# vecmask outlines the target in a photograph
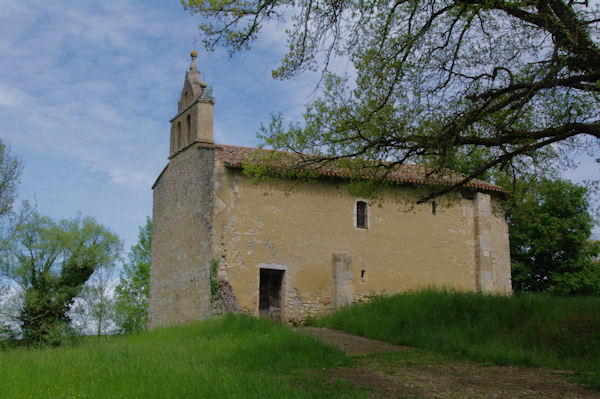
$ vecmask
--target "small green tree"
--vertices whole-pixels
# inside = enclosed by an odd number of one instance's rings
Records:
[[[6,285],[0,284],[0,349],[11,346],[13,345],[16,338],[17,327],[15,328],[16,321],[15,316],[17,313],[18,305],[18,301],[17,297],[13,291],[13,287]]]
[[[120,332],[125,333],[132,333],[146,329],[148,313],[149,281],[150,273],[152,230],[152,220],[148,217],[145,225],[139,228],[138,239],[138,243],[132,246],[128,255],[128,261],[124,266],[120,278],[120,282],[117,286],[115,292],[115,321]]]
[[[589,211],[589,204],[586,198],[587,188],[564,180],[552,180],[544,178],[521,183],[507,212],[507,218],[509,224],[513,287],[516,292],[532,291],[559,294],[600,294],[600,269],[596,258],[600,252],[600,243],[590,241],[594,221]]]
[[[80,294],[77,299],[77,305],[73,307],[72,312],[73,316],[73,323],[78,329],[88,331],[94,331],[98,337],[111,332],[114,327],[114,299],[111,291],[114,286],[113,279],[115,269],[113,265],[104,265],[97,268],[82,289]]]
[[[22,342],[26,344],[59,344],[70,329],[70,321],[69,311],[74,299],[79,295],[83,286],[98,267],[113,265],[118,258],[121,250],[121,243],[118,237],[99,224],[92,218],[79,216],[72,219],[64,219],[57,223],[48,217],[33,213],[27,222],[19,226],[15,233],[10,252],[10,257],[3,266],[5,275],[19,286],[23,297],[17,318],[21,328]]]
[[[5,252],[9,250],[16,229],[21,224],[30,216],[34,207],[25,201],[17,212],[13,208],[23,167],[22,161],[17,157],[11,154],[9,147],[0,140],[0,256],[6,257]]]
[[[7,214],[11,211],[16,195],[17,186],[18,186],[22,170],[22,162],[10,153],[10,149],[0,140],[0,216]]]
[[[10,279],[6,279],[7,259],[16,229],[28,218],[33,211],[33,207],[25,201],[19,211],[14,211],[14,203],[23,167],[22,161],[17,157],[12,155],[8,146],[0,140],[0,347],[11,344],[16,336],[15,326],[18,322],[15,318],[20,300],[15,293],[15,288]]]

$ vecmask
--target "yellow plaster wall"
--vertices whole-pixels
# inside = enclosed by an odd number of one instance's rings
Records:
[[[369,229],[355,228],[354,215],[356,198],[349,195],[345,185],[325,181],[299,184],[287,195],[284,183],[275,186],[264,183],[256,184],[237,170],[227,168],[217,162],[215,167],[214,254],[219,259],[221,276],[229,280],[241,306],[246,311],[257,314],[259,267],[285,268],[286,272],[284,292],[284,318],[291,320],[303,320],[307,315],[332,311],[334,294],[333,253],[347,253],[352,259],[352,289],[355,302],[375,293],[395,293],[428,286],[447,287],[462,290],[477,290],[473,200],[462,199],[449,207],[438,205],[436,215],[432,215],[430,203],[410,206],[394,200],[394,193],[387,193],[381,204],[369,204]],[[498,218],[494,227],[504,232],[506,224]],[[361,269],[366,271],[365,279],[361,279]]]

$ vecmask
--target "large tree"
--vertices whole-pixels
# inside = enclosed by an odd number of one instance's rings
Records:
[[[576,146],[597,153],[600,139],[600,14],[597,2],[552,0],[375,0],[353,1],[291,0],[182,0],[186,8],[204,18],[200,26],[207,48],[225,45],[233,52],[249,47],[265,24],[292,16],[292,26],[286,30],[289,46],[279,68],[273,71],[274,78],[291,78],[306,70],[322,70],[324,79],[322,94],[307,107],[303,123],[284,126],[279,115],[261,133],[266,144],[275,148],[317,155],[304,161],[320,163],[350,157],[386,162],[366,164],[386,174],[393,167],[407,161],[428,162],[438,174],[451,164],[457,153],[468,155],[479,151],[479,162],[472,164],[465,177],[454,189],[491,168],[528,169],[542,158],[557,152],[567,161],[569,150]],[[330,61],[339,56],[348,58],[355,69],[355,82],[328,72]]]
[[[2,274],[17,284],[22,294],[22,303],[17,316],[21,329],[22,342],[35,345],[60,343],[70,325],[69,311],[74,299],[78,296],[83,286],[98,267],[112,265],[118,259],[121,248],[121,243],[118,237],[88,217],[80,217],[62,220],[58,223],[47,217],[34,213],[27,222],[19,226],[13,238],[9,258],[5,259],[2,265]]]
[[[587,189],[583,186],[562,180],[537,179],[518,182],[511,204],[507,211],[507,217],[510,228],[510,241],[513,289],[517,292],[533,291],[538,293],[543,291],[558,294],[600,294],[600,264],[597,259],[600,254],[600,242],[590,240],[594,221],[589,211],[589,203],[586,197]]]
[[[128,261],[124,266],[120,277],[120,281],[115,290],[115,321],[120,332],[123,333],[132,333],[145,330],[147,325],[150,269],[151,259],[152,225],[152,220],[148,217],[145,224],[139,228],[138,237],[138,243],[132,246],[128,255]]]

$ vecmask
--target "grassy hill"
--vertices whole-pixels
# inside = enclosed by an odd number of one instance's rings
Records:
[[[327,371],[341,366],[357,367],[357,359],[349,359],[339,350],[329,347],[306,335],[298,335],[287,326],[245,316],[230,315],[193,325],[160,329],[136,335],[84,339],[77,345],[58,348],[0,350],[0,398],[205,398],[362,398],[370,396],[363,388],[337,380]],[[443,358],[470,359],[488,364],[542,366],[574,371],[569,378],[590,387],[600,390],[600,298],[557,298],[541,296],[503,297],[474,294],[425,291],[401,295],[376,297],[372,302],[347,308],[310,323],[340,329],[370,338],[423,348],[427,351],[403,352],[371,359],[403,359],[411,363],[436,352],[443,354]]]
[[[310,324],[344,330],[359,335],[392,343],[422,348],[457,358],[469,359],[490,364],[507,365],[541,366],[575,371],[570,379],[592,388],[600,390],[600,297],[578,297],[564,298],[539,295],[527,295],[512,297],[426,290],[401,295],[376,297],[371,302],[353,306],[317,320],[311,320]]]
[[[357,388],[324,382],[317,371],[345,364],[348,360],[341,351],[325,346],[311,337],[296,334],[286,326],[246,316],[229,316],[193,325],[161,329],[133,336],[110,337],[100,340],[89,337],[77,346],[41,349],[14,349],[0,352],[0,397],[4,399],[17,398],[161,398],[311,398],[364,397],[364,392]]]

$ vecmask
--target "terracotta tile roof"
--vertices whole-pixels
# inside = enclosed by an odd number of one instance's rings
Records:
[[[423,165],[407,164],[403,164],[387,175],[386,179],[400,183],[417,184],[432,184],[449,185],[458,182],[463,176],[458,173],[448,173],[437,179],[431,177],[427,178],[426,173],[426,169]],[[254,155],[262,152],[267,153],[272,150],[267,150],[255,148],[217,144],[216,147],[218,155],[225,165],[234,168],[242,168],[244,160],[251,159]],[[478,190],[506,193],[507,191],[501,187],[478,179],[473,179],[464,186]],[[320,176],[327,176],[345,178],[349,177],[349,172],[342,168],[331,165],[319,167],[317,171]]]

